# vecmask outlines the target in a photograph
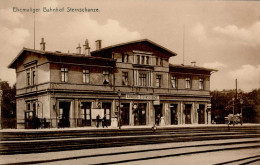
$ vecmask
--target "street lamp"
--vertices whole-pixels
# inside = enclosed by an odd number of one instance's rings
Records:
[[[120,103],[121,99],[120,101],[121,93],[119,89],[118,91],[119,100],[119,104],[118,109],[119,107],[118,114],[118,126],[120,130],[121,128],[121,121],[120,123],[121,119],[121,101]]]
[[[234,106],[235,98],[233,96],[232,100],[233,106],[233,127],[235,125],[234,118]]]
[[[209,124],[208,121],[208,114],[211,108],[211,104],[210,102],[207,106],[206,113],[207,111],[207,124]]]
[[[240,101],[241,107],[241,126],[243,123],[243,113],[242,115],[243,110],[242,112],[243,99],[241,97]]]

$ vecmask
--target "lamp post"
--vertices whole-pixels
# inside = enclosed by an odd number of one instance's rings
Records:
[[[234,106],[235,98],[233,96],[232,100],[233,106],[233,127],[235,125],[234,118],[234,112],[235,114],[234,109],[235,107]]]
[[[206,108],[207,114],[207,124],[209,124],[208,121],[208,114],[211,108],[211,104],[210,102],[207,106],[207,110]]]
[[[242,114],[243,110],[242,112],[243,99],[241,97],[240,101],[241,107],[241,122],[240,120],[242,126],[243,123],[243,112]]]
[[[1,108],[2,104],[2,96],[3,92],[0,88],[0,129],[2,129],[2,118],[1,114],[2,112]],[[1,81],[1,80],[0,79],[0,81]]]
[[[42,104],[42,119],[43,119],[43,103],[40,101],[37,100],[38,103],[38,107],[39,107],[39,103],[41,103]],[[38,112],[38,109],[37,109],[37,112]],[[37,114],[38,114],[38,113]]]
[[[121,97],[121,93],[119,89],[118,91],[119,100],[119,104],[118,109],[119,107],[118,112],[118,126],[120,130],[121,128],[121,99],[120,101]]]

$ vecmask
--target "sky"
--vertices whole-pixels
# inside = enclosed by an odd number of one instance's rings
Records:
[[[169,60],[171,64],[182,64],[184,59],[184,64],[189,66],[192,61],[197,61],[195,65],[219,70],[211,75],[211,90],[235,89],[235,79],[238,79],[238,88],[246,92],[260,87],[260,1],[228,1],[220,0],[216,1],[198,0],[112,0],[34,0],[0,0],[0,77],[2,81],[7,81],[11,84],[14,84],[16,80],[15,70],[6,68],[23,48],[34,48],[34,15],[35,17],[35,48],[40,49],[40,41],[42,37],[46,40],[46,51],[58,51],[74,53],[79,43],[82,45],[87,38],[90,43],[91,51],[95,51],[95,40],[102,39],[102,47],[104,47],[124,42],[147,38],[179,54]],[[67,7],[74,8],[79,8],[98,9],[98,12],[67,12]],[[20,9],[35,8],[41,9],[38,13],[13,11],[14,6]],[[50,8],[64,8],[64,12],[43,12],[43,7]]]

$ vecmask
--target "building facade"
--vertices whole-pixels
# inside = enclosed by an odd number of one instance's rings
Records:
[[[76,53],[71,53],[53,52],[45,51],[45,44],[42,40],[41,46],[41,50],[35,50],[24,48],[8,67],[16,69],[17,107],[17,128],[33,128],[35,123],[35,118],[49,127],[88,127],[95,126],[98,118],[102,119],[105,115],[107,125],[118,126],[119,122],[122,126],[155,125],[210,124],[211,122],[211,115],[208,107],[210,104],[210,75],[216,70],[195,66],[173,65],[169,63],[169,58],[177,55],[177,54],[149,40],[145,39],[102,48],[100,40],[96,41],[96,50],[91,52],[87,40],[82,49],[79,45]]]

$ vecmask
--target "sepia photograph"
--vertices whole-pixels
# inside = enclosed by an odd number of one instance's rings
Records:
[[[260,1],[256,0],[55,0],[0,0],[0,164],[8,165],[19,164],[55,164],[59,165],[84,164],[98,165],[107,164],[151,165],[155,164],[170,165],[176,164],[195,165],[260,165]]]

